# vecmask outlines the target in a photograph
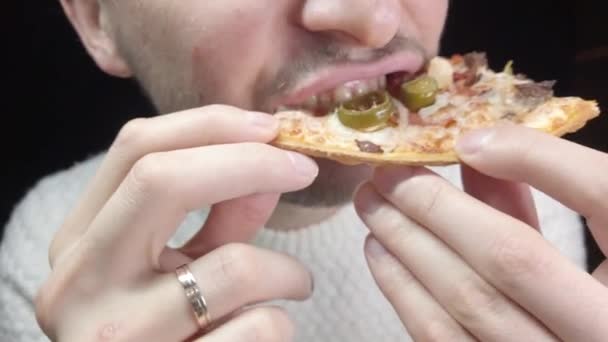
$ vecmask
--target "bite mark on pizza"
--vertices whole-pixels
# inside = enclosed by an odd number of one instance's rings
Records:
[[[472,52],[464,55],[456,54],[448,58],[439,56],[430,60],[422,71],[416,74],[398,73],[382,76],[373,80],[350,82],[361,87],[355,88],[340,87],[330,96],[315,97],[298,108],[279,108],[275,114],[281,123],[280,134],[272,144],[282,148],[301,152],[311,156],[331,159],[347,164],[367,163],[380,165],[395,164],[418,165],[447,165],[459,162],[453,146],[459,136],[471,130],[503,124],[516,124],[539,130],[558,137],[581,129],[587,122],[600,114],[597,102],[575,97],[556,97],[553,89],[556,81],[535,81],[520,73],[514,74],[512,61],[501,71],[490,70],[486,53]]]

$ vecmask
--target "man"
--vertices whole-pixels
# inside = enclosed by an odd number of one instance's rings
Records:
[[[426,169],[348,167],[272,148],[266,144],[276,135],[277,123],[269,114],[277,103],[306,92],[339,91],[346,81],[362,86],[394,71],[416,72],[437,50],[448,6],[448,0],[309,0],[263,1],[63,0],[62,5],[90,55],[102,70],[117,77],[136,77],[163,116],[127,123],[107,153],[42,181],[22,202],[9,224],[1,252],[3,284],[0,339],[31,341],[44,340],[43,334],[56,341],[177,341],[192,339],[211,341],[316,341],[491,340],[603,340],[608,332],[600,323],[607,315],[606,265],[591,277],[580,269],[584,263],[579,215],[539,192],[533,192],[541,215],[537,219],[528,187],[510,181],[528,182],[589,217],[599,242],[606,248],[604,195],[608,156],[535,133],[512,128],[474,133],[459,143],[460,157],[473,168],[459,168],[436,170],[469,193],[462,192]],[[587,165],[579,183],[566,183],[573,166]],[[540,227],[564,255],[559,254],[531,228]],[[401,60],[400,71],[384,62],[389,58]],[[555,151],[577,161],[566,165]],[[535,149],[520,157],[532,142]]]

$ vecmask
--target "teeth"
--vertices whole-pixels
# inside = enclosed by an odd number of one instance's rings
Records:
[[[302,105],[307,108],[311,108],[313,109],[317,107],[318,105],[318,97],[315,95],[306,100],[306,102]]]
[[[295,109],[292,107],[285,106],[281,105],[283,106],[279,106],[274,110],[274,114],[275,113],[286,111],[290,111]]]
[[[367,81],[369,82],[359,82],[355,88],[355,93],[357,96],[361,96],[366,94],[372,91],[371,86],[372,88],[371,82]]]
[[[324,108],[330,108],[333,102],[332,96],[328,93],[324,93],[319,96],[319,101],[318,103]]]
[[[370,85],[374,90],[378,90],[379,88],[380,81],[380,77],[369,80],[368,82]]]
[[[336,102],[341,103],[346,102],[352,99],[353,95],[352,90],[346,87],[342,86],[343,87],[339,87],[334,90],[334,98]]]
[[[378,79],[379,83],[380,90],[381,89],[385,89],[386,87],[387,81],[387,77],[385,76],[383,76]]]
[[[387,82],[386,76],[382,76],[377,78],[364,80],[357,80],[348,82],[330,91],[324,92],[318,95],[312,96],[302,103],[301,107],[312,110],[321,108],[325,109],[330,108],[338,104],[346,102],[357,96],[361,96],[366,94],[386,88]]]
[[[370,91],[375,91],[379,90],[379,81],[376,79],[373,80],[369,82]]]

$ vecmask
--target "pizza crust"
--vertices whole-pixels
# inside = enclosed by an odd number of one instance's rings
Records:
[[[459,163],[459,159],[452,147],[440,151],[432,152],[423,150],[399,151],[379,153],[370,153],[362,152],[354,147],[342,146],[333,146],[320,140],[316,142],[306,139],[306,132],[299,132],[295,134],[288,126],[282,125],[279,135],[271,144],[280,148],[295,151],[314,157],[329,159],[348,165],[366,164],[377,165],[441,166]],[[560,137],[566,134],[574,132],[584,127],[588,121],[600,115],[598,104],[594,101],[588,101],[578,98],[553,98],[524,116],[521,125],[540,130],[552,135]],[[482,126],[486,127],[500,124],[504,121],[496,121]],[[558,111],[563,115],[553,116],[549,113]],[[464,132],[460,131],[451,142],[453,146],[454,140]]]

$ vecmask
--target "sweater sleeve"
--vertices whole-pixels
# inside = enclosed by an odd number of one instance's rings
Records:
[[[50,341],[40,329],[36,319],[33,301],[40,286],[49,275],[48,250],[52,238],[62,223],[64,218],[76,202],[78,197],[94,171],[94,160],[76,166],[72,168],[46,177],[33,187],[14,209],[5,228],[4,238],[0,246],[0,341],[23,342],[35,342]]]

